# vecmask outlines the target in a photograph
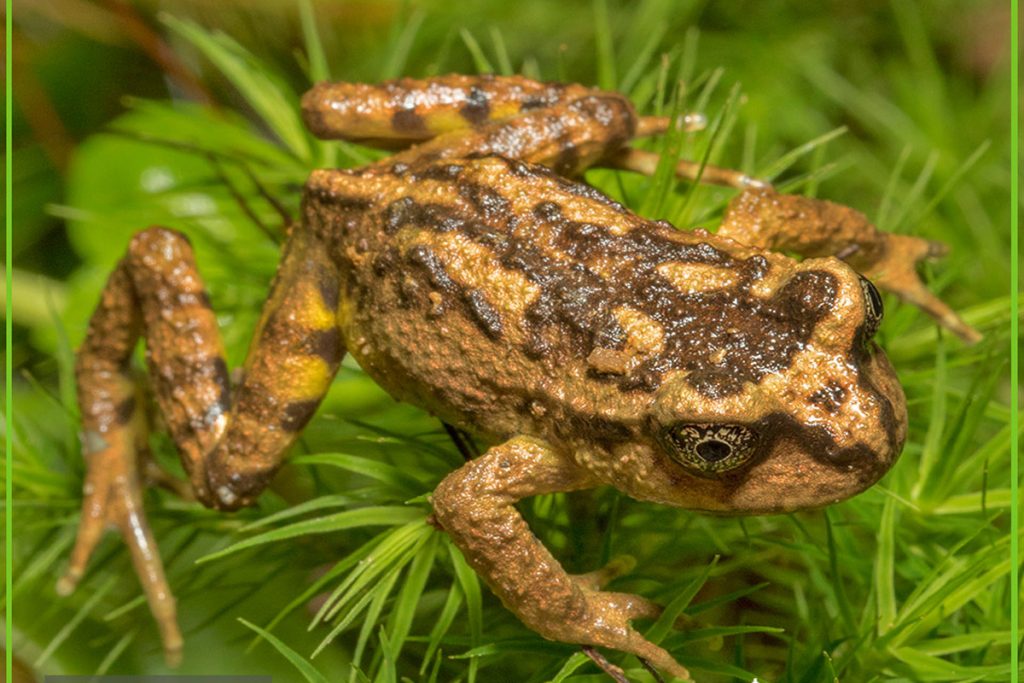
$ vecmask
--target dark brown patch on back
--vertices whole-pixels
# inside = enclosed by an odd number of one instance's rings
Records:
[[[499,339],[502,333],[502,322],[499,314],[490,304],[481,290],[471,290],[465,293],[465,297],[468,307],[479,327],[484,330],[491,339]]]
[[[426,125],[424,119],[412,109],[400,109],[393,114],[391,120],[391,126],[396,132],[403,133],[414,133],[421,134],[427,131]]]
[[[471,124],[475,126],[487,121],[490,113],[489,97],[485,91],[475,86],[472,86],[467,96],[466,102],[459,111],[460,115]]]
[[[511,215],[510,205],[507,199],[494,189],[480,184],[468,181],[460,181],[458,185],[459,194],[473,205],[477,212],[483,216],[488,222],[498,222],[509,219]]]
[[[487,300],[481,291],[474,289],[467,289],[453,280],[448,274],[444,264],[434,251],[425,245],[418,245],[409,249],[405,255],[408,265],[407,273],[425,273],[426,278],[433,289],[447,295],[444,303],[458,305],[468,317],[491,339],[501,338],[503,328],[500,314]],[[429,315],[439,315],[444,313],[444,306],[439,311],[436,306],[432,306]]]
[[[530,216],[509,216],[504,197],[490,189],[466,183],[474,176],[465,172],[452,181],[473,210],[466,211],[452,205],[422,204],[409,196],[391,203],[383,214],[385,230],[391,234],[406,225],[441,232],[456,230],[492,252],[501,267],[521,273],[541,291],[526,310],[521,324],[529,339],[523,351],[557,365],[572,357],[585,361],[595,349],[622,349],[626,338],[614,312],[620,308],[637,310],[661,325],[664,349],[624,375],[605,374],[598,379],[616,384],[623,390],[654,391],[668,372],[684,371],[689,383],[707,397],[716,398],[736,394],[746,382],[758,382],[765,374],[787,370],[795,353],[802,349],[819,321],[833,308],[838,289],[837,279],[825,270],[796,273],[767,300],[753,295],[749,289],[767,272],[768,263],[761,255],[739,260],[707,243],[678,240],[669,224],[644,223],[623,234],[614,234],[608,226],[569,220],[555,202],[539,202]],[[422,272],[433,288],[443,294],[447,305],[458,305],[491,339],[501,335],[493,314],[474,303],[472,293],[450,279],[439,257],[423,245],[405,254],[410,270]],[[681,292],[657,270],[666,263],[692,263],[724,267],[738,275],[734,288],[699,292]],[[551,252],[529,236],[532,231],[521,223],[533,219],[555,250]],[[577,189],[572,194],[589,198],[598,191],[559,178],[559,184]],[[536,166],[525,166],[528,172],[542,177],[551,173]],[[599,272],[590,265],[599,261],[614,270]]]
[[[829,382],[826,386],[813,393],[808,397],[808,401],[832,414],[836,413],[845,400],[846,394],[846,390],[839,384],[835,382]]]

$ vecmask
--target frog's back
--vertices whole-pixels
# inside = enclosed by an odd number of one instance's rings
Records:
[[[643,220],[587,185],[568,181],[540,167],[496,157],[375,166],[357,171],[323,171],[312,175],[307,196],[306,223],[331,249],[343,271],[340,323],[347,350],[388,391],[459,425],[498,436],[548,431],[549,425],[585,422],[591,430],[614,429],[642,419],[652,392],[673,372],[683,371],[714,392],[753,378],[751,363],[724,372],[712,336],[724,333],[770,339],[772,313],[752,299],[745,315],[735,318],[737,301],[749,296],[748,287],[771,270],[767,258],[703,233],[681,233],[667,224]],[[782,347],[801,332],[787,328],[778,341]]]

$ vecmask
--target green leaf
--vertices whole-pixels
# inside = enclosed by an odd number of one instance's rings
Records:
[[[476,574],[468,565],[460,552],[453,543],[448,542],[448,549],[458,583],[466,602],[468,619],[470,627],[470,639],[471,647],[478,647],[482,638],[482,600],[478,578]],[[470,663],[468,678],[469,683],[475,682],[478,665],[477,660],[473,659]]]
[[[465,44],[473,59],[476,71],[480,73],[490,74],[496,71],[484,53],[479,43],[473,35],[468,29],[462,28],[459,32],[460,36]]]
[[[426,16],[422,9],[416,8],[410,16],[403,29],[397,34],[394,42],[388,52],[388,57],[381,77],[386,80],[399,77],[404,71],[414,41]]]
[[[254,624],[240,617],[238,621],[248,628],[254,631],[271,644],[281,654],[300,672],[307,683],[329,683],[328,679],[322,674],[308,661],[274,635]]]
[[[932,514],[943,515],[977,514],[987,509],[1009,508],[1012,500],[1011,490],[1003,488],[990,490],[986,492],[965,493],[951,496],[931,510]]]
[[[369,607],[362,621],[359,636],[353,654],[353,661],[356,666],[360,664],[363,654],[383,610],[385,603],[391,594],[401,572],[401,565],[386,573],[365,597],[369,598]],[[321,651],[342,629],[335,627],[331,632],[321,643],[317,648],[317,652]],[[353,616],[359,613],[354,607],[349,614]],[[386,637],[386,631],[382,627],[381,635]]]
[[[648,630],[645,635],[647,639],[656,644],[660,643],[673,627],[678,618],[703,586],[718,562],[720,556],[716,555],[697,577],[688,583],[664,609],[661,615]]]
[[[417,552],[400,591],[392,607],[388,628],[393,646],[397,652],[401,650],[408,635],[428,577],[433,567],[440,533],[434,532],[429,535],[425,543]]]
[[[344,507],[360,503],[359,499],[353,496],[344,494],[333,494],[312,499],[261,518],[240,528],[239,532],[246,533],[267,526],[271,526],[283,521],[312,512],[335,507]]]
[[[956,664],[932,655],[926,654],[910,647],[890,648],[891,654],[898,659],[911,667],[916,680],[923,681],[957,681],[978,676],[983,678],[975,680],[1005,681],[1010,671],[1009,664],[1002,664],[986,666],[965,666]]]
[[[888,496],[884,503],[878,533],[878,547],[874,567],[874,587],[877,609],[877,626],[879,634],[883,634],[894,624],[897,612],[894,565],[895,561],[895,523],[896,515],[895,508],[896,502],[894,498]]]
[[[309,67],[309,75],[312,82],[326,81],[330,79],[330,70],[320,37],[317,23],[311,0],[299,0],[298,7]]]
[[[339,453],[322,453],[311,455],[299,456],[290,461],[297,465],[326,465],[343,469],[347,471],[366,476],[403,491],[410,495],[416,495],[423,491],[426,485],[392,465],[370,458],[354,455]]]
[[[498,73],[509,77],[515,73],[511,60],[508,54],[507,47],[501,31],[496,26],[491,26],[489,31],[493,45],[498,65]]]
[[[594,36],[596,47],[596,55],[597,77],[598,86],[603,90],[612,91],[616,89],[617,81],[616,69],[611,24],[608,11],[607,0],[593,0],[594,26]]]
[[[93,611],[110,590],[115,586],[115,576],[108,576],[99,587],[93,588],[90,596],[67,622],[52,637],[47,645],[37,657],[34,663],[35,668],[41,668],[54,653],[71,635]]]
[[[675,183],[675,169],[681,155],[684,132],[681,126],[672,125],[663,137],[659,149],[659,160],[651,180],[650,188],[644,197],[639,211],[640,215],[655,217],[664,215],[669,194]],[[672,103],[668,115],[669,121],[678,121],[683,112],[684,90],[682,84],[677,84],[672,96]]]
[[[571,675],[582,666],[591,661],[586,655],[581,652],[577,652],[567,658],[563,665],[556,674],[550,681],[550,683],[563,683],[568,680]]]
[[[435,652],[439,652],[438,648],[442,639],[448,632],[462,603],[462,594],[457,583],[453,583],[449,589],[446,600],[429,634],[426,649],[420,671],[421,677],[428,665],[434,658]]]
[[[829,131],[793,149],[780,157],[769,165],[758,171],[757,177],[772,181],[802,157],[808,154],[832,140],[844,135],[847,131],[847,127],[843,126]]]
[[[177,33],[190,42],[212,62],[238,90],[253,109],[295,157],[307,163],[311,162],[310,139],[303,126],[298,113],[298,96],[287,87],[283,79],[273,74],[271,69],[261,63],[235,40],[223,33],[211,33],[190,21],[178,19],[168,14],[161,14],[161,20]]]
[[[313,597],[321,592],[329,582],[348,571],[372,553],[390,533],[386,531],[379,534],[339,561],[330,569],[294,598],[281,610],[276,614],[266,627],[268,631],[276,627],[285,617],[296,609],[307,604]]]
[[[314,619],[311,626],[316,626],[321,620],[330,620],[352,609],[348,606],[366,589],[374,585],[380,578],[394,571],[399,571],[414,555],[420,546],[433,531],[422,519],[389,531],[374,548],[368,557],[337,586],[324,602]]]
[[[343,512],[314,519],[299,522],[255,536],[200,558],[196,563],[206,563],[246,549],[269,543],[312,534],[328,533],[362,526],[397,526],[423,518],[424,514],[422,509],[393,506],[373,506]]]
[[[914,649],[921,653],[935,656],[968,651],[978,651],[994,645],[1001,646],[1008,646],[1010,642],[1010,631],[982,631],[954,636],[943,637],[915,642]]]

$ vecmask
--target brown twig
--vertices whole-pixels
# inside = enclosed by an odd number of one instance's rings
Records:
[[[630,683],[623,670],[619,667],[613,664],[592,646],[585,645],[581,646],[582,652],[617,683]]]

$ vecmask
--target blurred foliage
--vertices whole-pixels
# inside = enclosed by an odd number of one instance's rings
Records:
[[[709,130],[648,145],[772,178],[787,190],[811,193],[863,209],[884,228],[947,241],[953,254],[930,270],[932,286],[987,334],[984,343],[965,349],[915,310],[889,299],[880,339],[898,369],[910,402],[910,435],[902,460],[879,486],[830,510],[775,517],[720,520],[632,501],[612,491],[540,497],[521,506],[534,529],[571,571],[588,571],[617,553],[634,555],[639,569],[614,584],[683,609],[700,623],[663,641],[702,680],[850,681],[1005,680],[1008,649],[1009,425],[1005,356],[1008,315],[1008,107],[1005,2],[887,2],[756,3],[563,1],[559,3],[316,2],[305,18],[289,3],[23,1],[15,3],[15,373],[15,649],[41,672],[162,672],[157,638],[123,547],[114,537],[103,542],[79,591],[57,600],[52,585],[66,563],[77,521],[82,473],[71,363],[102,284],[133,232],[151,223],[167,224],[189,233],[221,323],[231,365],[240,364],[277,258],[283,222],[264,191],[296,216],[302,183],[310,167],[358,165],[380,154],[357,146],[315,141],[298,126],[297,96],[316,77],[372,81],[402,75],[492,71],[591,83],[626,91],[643,111],[667,110],[680,78],[684,106],[708,113]],[[290,463],[255,509],[224,516],[153,490],[146,500],[186,631],[185,672],[270,672],[279,680],[604,680],[580,654],[528,632],[481,586],[447,538],[426,525],[426,493],[461,460],[434,419],[392,401],[348,361]],[[733,191],[594,169],[586,179],[645,215],[714,228]],[[160,462],[181,474],[167,436],[154,437]],[[637,682],[652,680],[633,658],[614,657]]]

